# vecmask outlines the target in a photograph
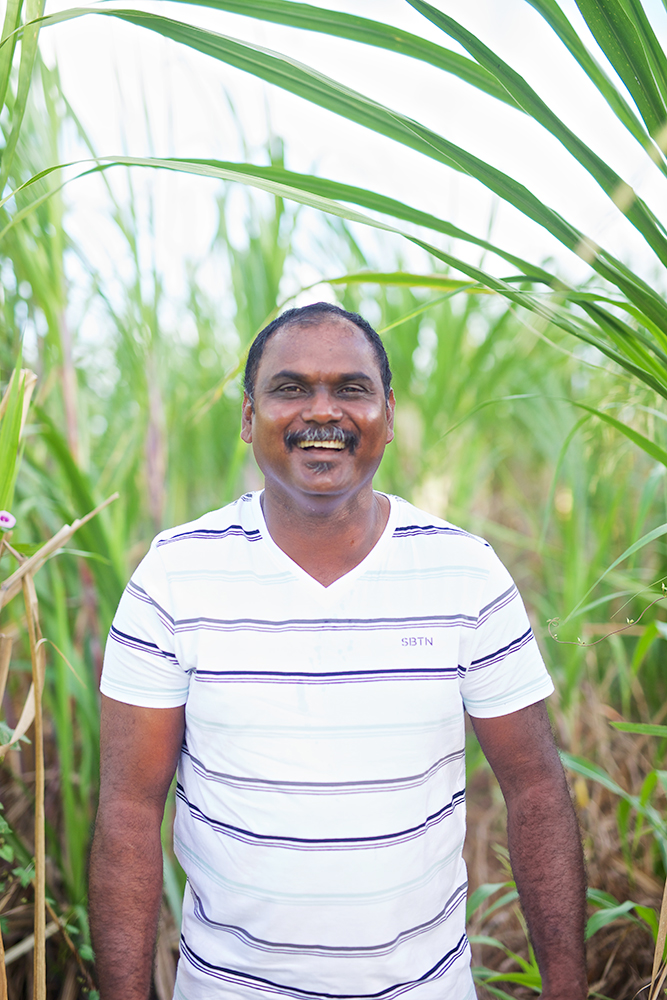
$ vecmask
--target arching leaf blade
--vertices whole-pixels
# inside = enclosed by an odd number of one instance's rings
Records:
[[[523,272],[530,280],[541,281],[550,287],[561,289],[566,287],[557,277],[541,267],[523,259],[486,240],[480,238],[444,220],[377,192],[314,175],[297,173],[273,166],[263,166],[206,159],[188,160],[188,162],[207,163],[222,169],[232,169],[268,179],[314,194],[346,202],[423,227],[455,239],[463,240],[497,255]]]
[[[579,9],[596,41],[630,93],[651,135],[658,135],[667,118],[667,108],[655,81],[636,27],[618,0],[576,0]]]
[[[158,16],[118,10],[99,12],[136,23],[236,66],[397,141],[447,165],[469,174],[546,229],[568,248],[584,258],[600,274],[617,285],[656,322],[667,325],[667,308],[663,300],[611,255],[597,246],[555,211],[549,208],[522,184],[417,122],[390,110],[335,82],[298,62],[259,48]]]
[[[580,256],[603,277],[615,284],[653,321],[667,328],[667,306],[651,287],[540,200],[522,184],[417,122],[366,98],[298,62],[264,49],[156,15],[118,9],[112,10],[89,8],[78,13],[94,13],[117,17],[147,28],[250,73],[416,150],[444,164],[469,174],[548,231],[568,248]],[[54,20],[45,17],[43,23],[55,23],[65,15],[54,15]],[[71,10],[67,16],[76,16]]]
[[[243,70],[414,149],[454,169],[471,174],[500,196],[545,227],[573,250],[585,241],[584,236],[557,213],[547,207],[525,186],[419,123],[377,103],[296,61],[261,48],[156,15],[116,9],[97,11],[102,14],[116,17],[149,29]]]
[[[474,282],[453,279],[443,275],[427,274],[422,275],[404,271],[390,272],[382,272],[364,271],[344,275],[339,277],[326,279],[325,283],[333,285],[344,284],[375,284],[414,288],[429,288],[452,292],[460,291],[477,294],[492,294],[489,289],[480,286]]]
[[[15,32],[20,22],[20,17],[23,0],[7,0],[2,32],[2,39],[8,39],[7,44],[0,48],[0,110],[4,107],[7,89],[17,38]]]
[[[568,615],[561,623],[563,625],[572,619],[594,590],[607,576],[611,572],[622,562],[653,541],[667,534],[667,523],[664,523],[644,535],[630,546],[602,573]]]
[[[657,37],[642,5],[638,0],[624,0],[625,10],[632,19],[651,70],[653,78],[662,98],[663,104],[667,105],[667,61],[662,47]]]
[[[636,362],[645,364],[648,370],[653,370],[658,377],[667,378],[667,356],[659,344],[655,342],[642,330],[633,328],[619,317],[605,309],[599,302],[580,301],[580,305],[595,323],[608,334],[611,339],[631,356],[633,351]]]
[[[199,162],[248,172],[317,194],[347,202],[424,227],[456,239],[460,239],[494,253],[523,272],[530,281],[541,281],[551,288],[565,293],[574,300],[584,293],[569,289],[556,276],[486,240],[481,239],[443,220],[375,192],[312,175],[299,174],[279,168],[233,163],[229,161],[201,160]],[[619,287],[638,310],[637,315],[648,319],[648,313],[654,316],[653,322],[667,328],[667,308],[659,295],[625,266],[604,253],[599,266],[604,277]]]
[[[661,258],[667,248],[664,226],[628,183],[624,180],[582,140],[573,131],[567,127],[533,89],[526,80],[475,36],[451,17],[423,0],[408,0],[411,6],[465,48],[479,63],[492,72],[528,115],[554,136],[591,175],[603,190],[644,237]]]
[[[648,151],[651,158],[663,172],[667,174],[667,167],[660,151],[645,128],[643,123],[605,72],[588,50],[555,0],[526,0],[545,20],[567,48],[602,96],[617,117],[639,143]]]
[[[22,345],[20,345],[16,364],[6,391],[4,414],[0,420],[0,510],[10,510],[14,494],[14,489],[20,462],[21,447],[20,443],[24,390],[21,367],[22,363]]]
[[[27,104],[32,75],[37,53],[38,37],[40,28],[39,21],[43,12],[45,0],[26,0],[25,10],[26,20],[21,36],[21,49],[16,96],[11,117],[11,128],[0,161],[0,192],[3,191],[9,177]],[[13,33],[3,40],[8,50],[15,42],[17,34]]]
[[[559,299],[568,302],[567,290],[547,299],[525,292],[506,280],[494,276],[397,227],[355,211],[332,199],[275,181],[267,176],[264,168],[254,168],[248,164],[243,164],[243,170],[227,169],[199,160],[145,158],[121,156],[99,158],[95,165],[81,172],[79,176],[104,170],[117,165],[146,167],[178,171],[251,185],[281,198],[285,198],[343,218],[402,236],[446,264],[539,316],[547,323],[551,323],[593,345],[633,375],[667,398],[667,389],[659,379],[607,344],[563,308]],[[25,189],[39,177],[78,164],[63,164],[45,170],[21,187]],[[35,204],[43,202],[48,193],[35,200]],[[78,161],[82,165],[91,161]]]
[[[661,447],[653,441],[633,428],[613,417],[604,411],[572,399],[568,401],[574,406],[592,415],[597,417],[616,429],[652,458],[667,468],[667,450]]]
[[[472,60],[398,27],[352,14],[285,0],[179,0],[180,3],[194,4],[284,25],[331,35],[389,50],[430,64],[455,76],[513,107],[517,107],[516,103],[492,75]]]

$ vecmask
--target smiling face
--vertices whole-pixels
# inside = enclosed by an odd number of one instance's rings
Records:
[[[387,443],[393,439],[393,392],[386,401],[376,354],[362,331],[347,320],[326,318],[314,325],[288,325],[279,329],[266,344],[257,372],[253,402],[244,395],[241,438],[252,445],[257,462],[265,477],[267,492],[309,507],[341,503],[372,487],[372,480]]]

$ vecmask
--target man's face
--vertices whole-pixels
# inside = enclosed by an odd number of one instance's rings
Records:
[[[379,367],[373,349],[361,330],[346,320],[328,318],[309,326],[294,325],[281,328],[267,342],[257,373],[253,403],[244,395],[242,430],[242,440],[252,444],[256,460],[265,477],[267,489],[288,495],[297,502],[318,497],[344,500],[370,485],[387,443],[393,439],[394,398],[385,399]]]

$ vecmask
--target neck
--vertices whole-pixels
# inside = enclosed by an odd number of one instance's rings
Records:
[[[261,500],[267,527],[275,543],[295,562],[311,576],[326,587],[350,571],[365,558],[378,541],[387,523],[390,507],[387,498],[374,492],[371,487],[342,503],[298,505],[291,502],[291,498],[273,490],[267,485]]]

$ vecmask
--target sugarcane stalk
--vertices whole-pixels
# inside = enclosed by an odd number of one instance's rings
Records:
[[[45,790],[42,701],[45,672],[45,654],[39,622],[38,605],[33,576],[29,573],[23,577],[22,583],[25,601],[32,667],[35,712],[34,723],[35,791],[34,849],[35,853],[34,954],[33,1000],[46,1000],[46,905],[46,869],[44,796]]]
[[[651,981],[649,993],[649,1000],[657,1000],[663,990],[667,976],[667,964],[664,960],[665,946],[667,939],[667,882],[664,889],[655,948]]]
[[[0,929],[0,1000],[8,1000],[8,992],[5,959],[5,954],[4,945],[1,928]]]

